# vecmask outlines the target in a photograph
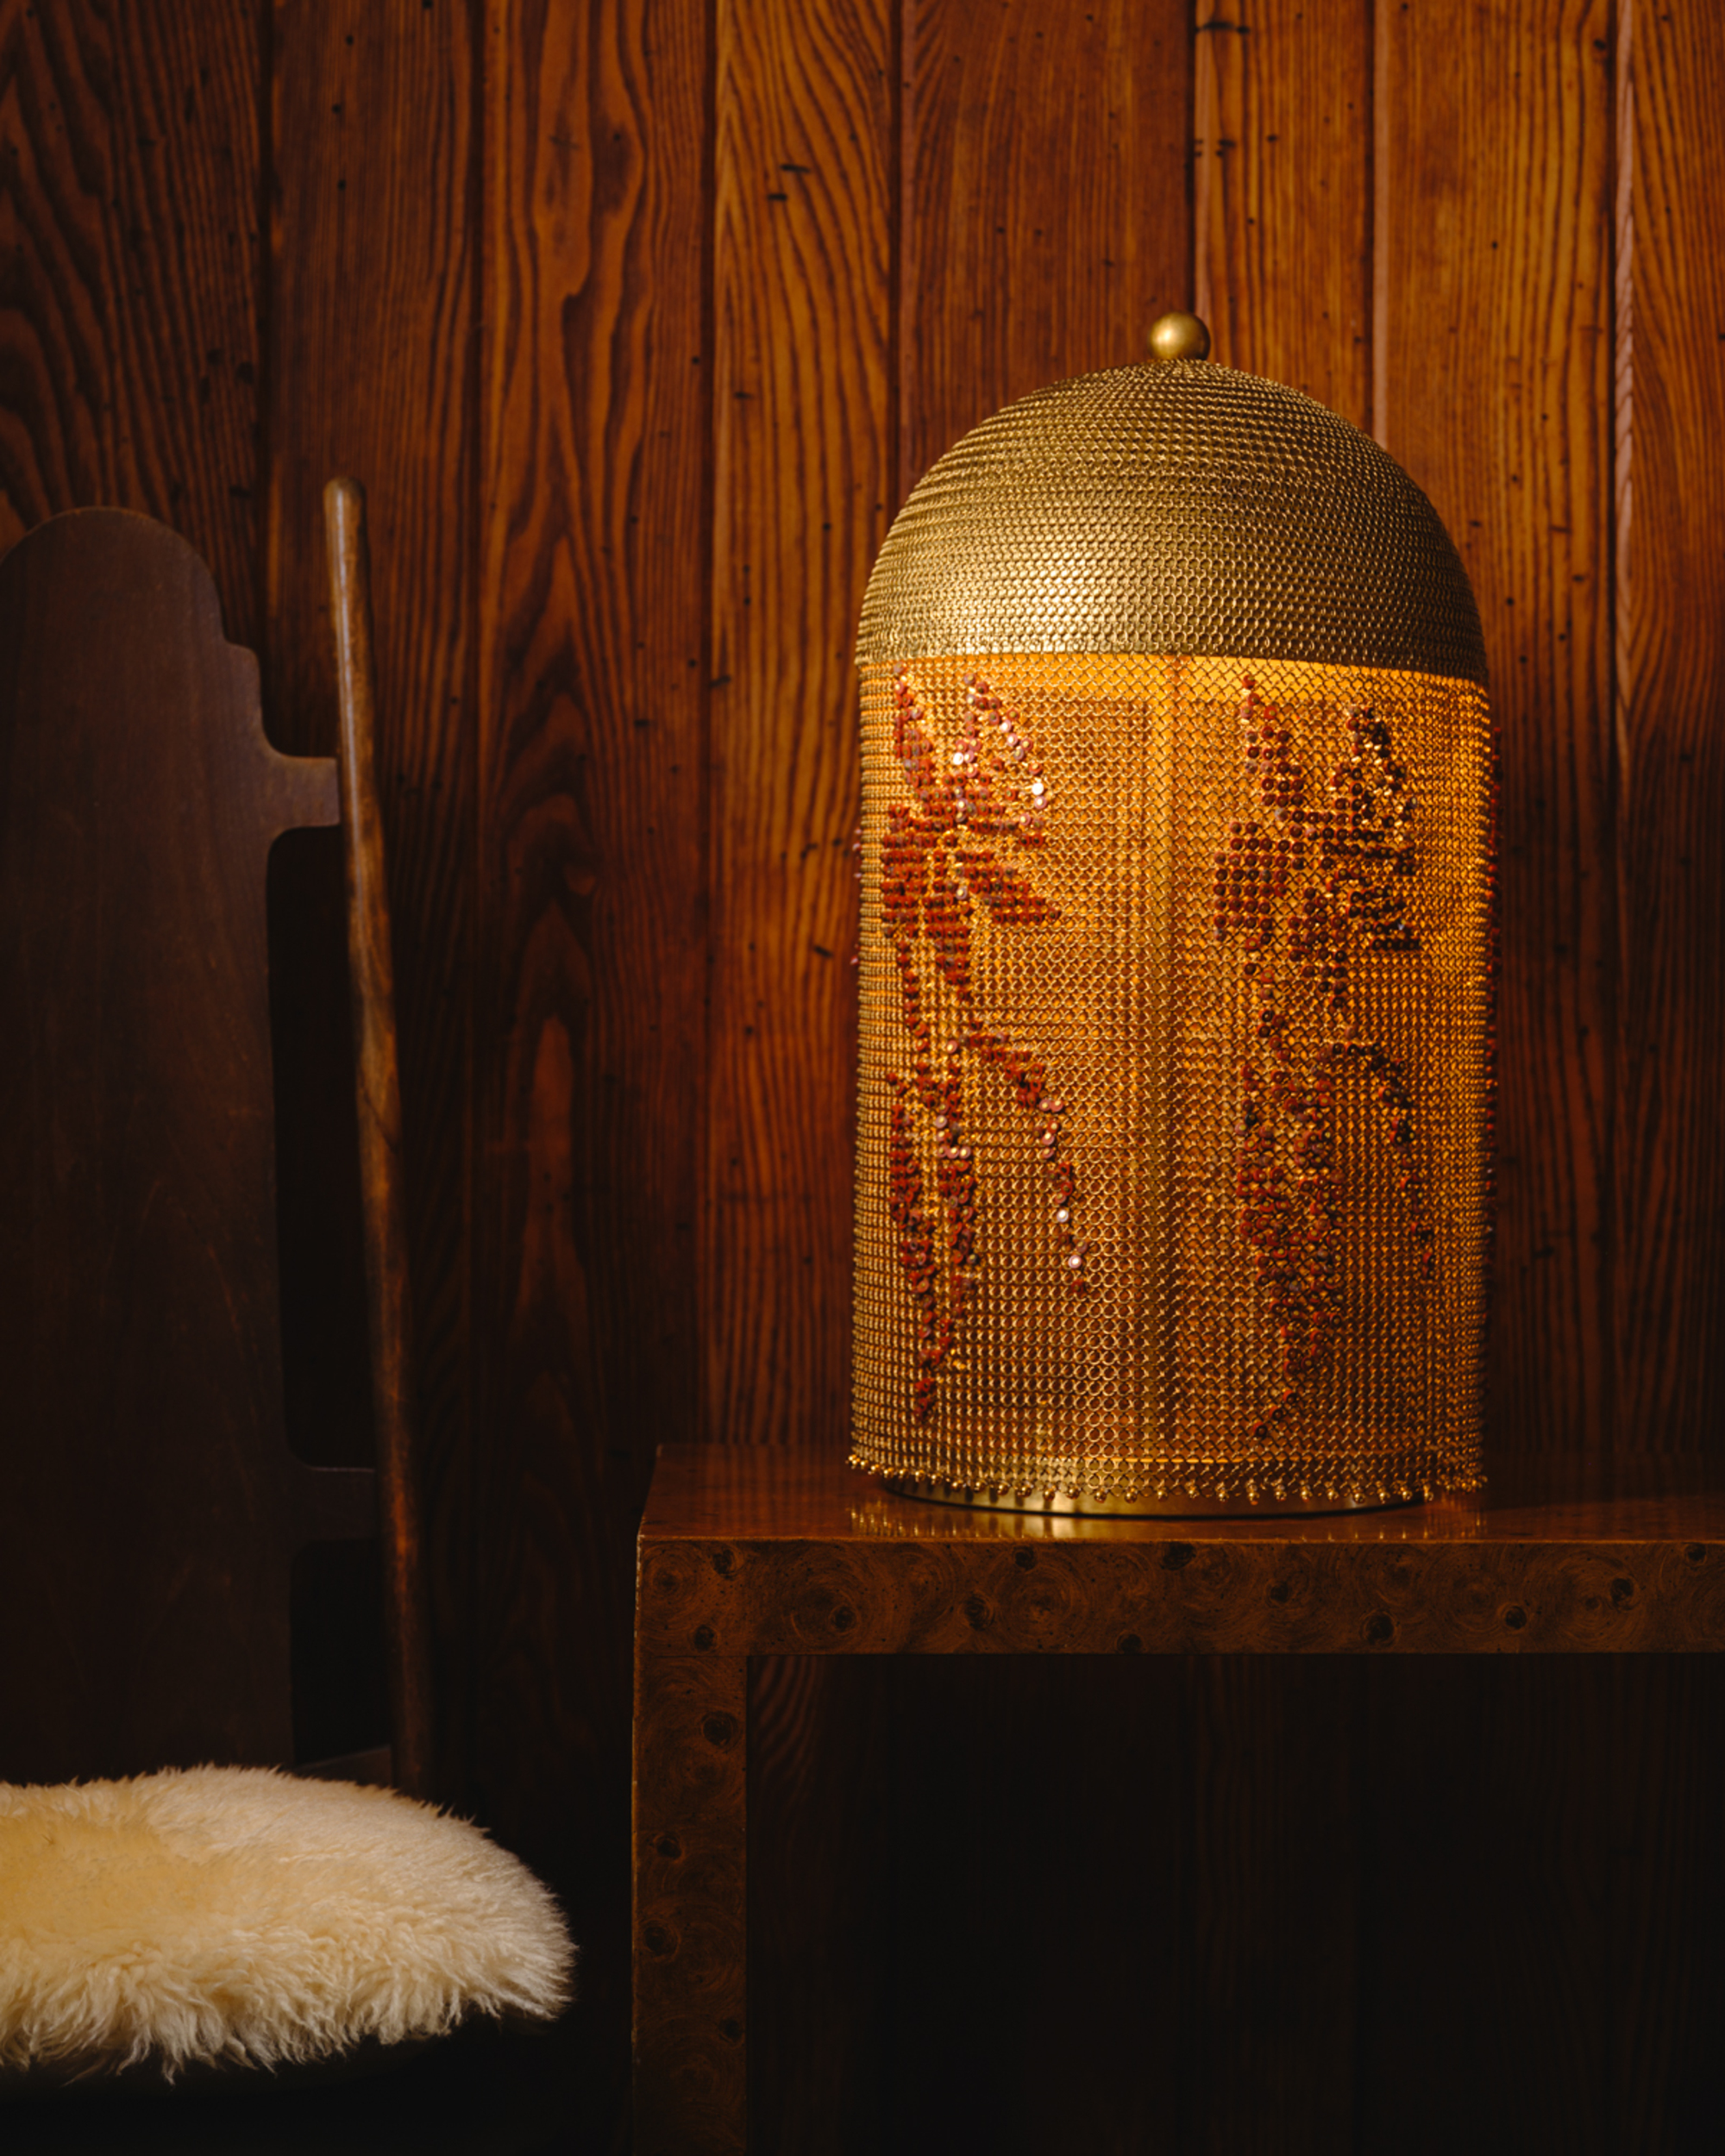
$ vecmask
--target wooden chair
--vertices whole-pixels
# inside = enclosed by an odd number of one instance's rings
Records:
[[[380,1535],[389,1629],[394,1784],[423,1789],[429,1747],[423,1620],[410,1456],[409,1332],[388,917],[373,761],[370,630],[360,490],[337,479],[325,494],[343,724],[341,761],[280,755],[264,737],[256,659],[224,641],[213,580],[186,542],[145,517],[101,508],[62,514],[29,533],[0,563],[0,1381],[4,1386],[0,1597],[10,1651],[0,1687],[0,1782],[56,1782],[182,1765],[293,1764],[289,1577],[296,1552],[312,1542]],[[284,1432],[266,880],[271,847],[288,830],[343,824],[378,1466],[374,1470],[311,1467],[292,1454]]]
[[[264,738],[255,660],[224,642],[210,576],[182,540],[141,516],[95,509],[42,525],[0,562],[0,1367],[8,1386],[0,1580],[11,1651],[0,1726],[0,2096],[53,2103],[68,2081],[132,2089],[241,2072],[254,2085],[395,2059],[469,2021],[554,2020],[568,1997],[572,1948],[551,1896],[477,1828],[423,1804],[430,1723],[410,1422],[411,1366],[389,931],[372,747],[372,658],[361,492],[338,479],[325,492],[342,719],[340,761],[282,756]],[[290,1451],[283,1394],[267,886],[270,850],[287,830],[342,824],[376,1470],[314,1466]],[[295,1764],[289,1581],[297,1551],[368,1534],[381,1539],[392,1727],[389,1772],[361,1777],[325,1760],[314,1780],[258,1771]]]

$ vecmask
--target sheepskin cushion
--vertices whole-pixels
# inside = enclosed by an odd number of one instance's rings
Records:
[[[204,1768],[68,1786],[0,1788],[0,2070],[55,2077],[143,2065],[169,2078],[188,2066],[306,2065],[364,2044],[388,2046],[446,2031],[467,2015],[550,2018],[566,2003],[573,1952],[555,1902],[525,1868],[472,1826],[386,1789],[292,1778],[271,1769]]]

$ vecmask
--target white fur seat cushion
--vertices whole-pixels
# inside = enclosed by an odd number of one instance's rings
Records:
[[[385,2045],[446,2031],[470,2014],[551,2018],[567,2001],[573,1953],[557,1905],[532,1874],[474,1827],[386,1789],[298,1779],[267,1769],[205,1768],[60,1787],[0,1787],[0,2070],[103,2071],[147,2062],[170,2076],[187,2065],[298,2064],[323,2059],[369,2040]]]

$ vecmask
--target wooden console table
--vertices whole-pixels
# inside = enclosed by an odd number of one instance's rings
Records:
[[[634,1865],[637,2156],[734,2156],[746,2147],[745,2009],[746,1678],[750,1655],[954,1653],[1669,1652],[1725,1649],[1725,1469],[1691,1458],[1647,1457],[1606,1466],[1581,1458],[1495,1459],[1484,1499],[1348,1515],[1215,1520],[1088,1520],[945,1507],[900,1498],[848,1467],[834,1448],[664,1447],[640,1534],[637,1616]]]

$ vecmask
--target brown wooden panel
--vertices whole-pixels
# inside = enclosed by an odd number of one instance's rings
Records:
[[[1433,1661],[1408,1671],[1364,1670],[1370,1742],[1360,1748],[1364,1858],[1375,1890],[1361,1911],[1359,2015],[1368,2071],[1361,2081],[1357,2147],[1391,2147],[1428,2156],[1477,2136],[1482,2116],[1505,2150],[1550,2145],[1595,2155],[1663,2141],[1639,2142],[1614,2130],[1611,2096],[1609,1806],[1610,1663],[1602,1658],[1554,1668]]]
[[[1725,1156],[1720,1108],[1725,1075],[1725,997],[1720,993],[1721,951],[1725,950],[1725,863],[1716,838],[1725,812],[1725,567],[1719,524],[1725,501],[1725,260],[1718,245],[1717,208],[1725,162],[1717,113],[1725,85],[1725,14],[1696,6],[1634,10],[1634,53],[1621,52],[1618,371],[1618,878],[1622,956],[1615,1257],[1622,1443],[1717,1443],[1725,1407]]]
[[[0,546],[58,510],[104,504],[143,511],[172,524],[202,554],[214,572],[228,633],[245,644],[255,639],[254,498],[258,479],[261,19],[254,0],[165,0],[147,8],[99,4],[99,0],[5,0],[0,6]]]
[[[55,518],[17,544],[0,573],[0,1365],[7,1373],[3,1621],[15,1646],[0,1728],[0,1778],[47,1781],[182,1764],[289,1761],[288,1565],[300,1520],[282,1424],[265,894],[267,855],[284,828],[336,820],[334,765],[280,757],[263,737],[254,660],[223,640],[214,583],[189,546],[151,519],[95,509]]]
[[[1604,1884],[1609,2071],[1615,2147],[1703,2151],[1718,2131],[1717,2048],[1725,1993],[1716,1944],[1725,1917],[1725,1839],[1718,1832],[1717,1792],[1725,1780],[1725,1657],[1664,1664],[1657,1684],[1647,1683],[1640,1666],[1619,1661],[1609,1670],[1609,1711],[1600,1718],[1608,1764],[1597,1777],[1608,1793],[1609,1857],[1589,1885]]]
[[[749,2112],[753,2156],[840,2147],[855,2140],[881,2147],[878,2108],[891,1988],[869,1927],[893,1859],[878,1776],[867,1771],[891,1742],[893,1686],[872,1665],[825,1658],[772,1656],[749,1662]]]
[[[866,574],[887,529],[891,39],[886,0],[805,0],[768,9],[725,0],[718,11],[714,257],[714,382],[709,1086],[701,1304],[705,1432],[723,1439],[791,1440],[839,1415],[847,1388],[855,911],[851,843],[858,808],[853,632]]]
[[[694,1430],[696,1148],[703,1038],[701,829],[706,662],[703,526],[709,361],[701,326],[707,21],[699,0],[612,0],[588,9],[496,0],[484,12],[486,162],[480,446],[479,904],[474,1037],[476,1444],[468,1646],[476,1674],[473,1786],[498,1834],[554,1872],[582,1946],[583,2021],[595,2108],[620,2100],[625,2060],[631,1527],[656,1443]]]
[[[1600,1443],[1612,1426],[1609,1130],[1616,926],[1612,853],[1610,546],[1612,219],[1611,14],[1607,0],[1446,0],[1415,9],[1380,7],[1377,27],[1375,431],[1430,496],[1459,547],[1480,602],[1501,746],[1498,1217],[1490,1411],[1500,1442],[1552,1448]]]
[[[1120,1659],[1076,1670],[1050,1661],[982,1663],[968,1658],[888,1664],[875,1672],[888,1700],[884,1744],[863,1768],[863,1813],[891,1854],[850,1936],[884,1943],[881,2059],[856,2108],[865,2127],[804,2145],[841,2148],[850,2156],[884,2148],[982,2148],[1006,2156],[1077,2149],[1108,2156],[1201,2148],[1206,2090],[1191,2071],[1200,2007],[1190,1942],[1193,1828],[1188,1791],[1189,1667],[1178,1659]]]
[[[410,1250],[416,1303],[421,1462],[437,1608],[443,1787],[460,1794],[470,1585],[468,1098],[476,724],[473,679],[474,309],[477,253],[474,24],[467,7],[341,0],[281,0],[273,10],[267,545],[263,571],[265,703],[274,738],[298,749],[335,748],[336,679],[321,496],[333,473],[354,475],[367,489],[376,626],[377,764],[392,906]],[[347,1219],[351,1158],[332,1144],[295,1158],[286,1252],[291,1320],[305,1298],[336,1284],[325,1254],[308,1283],[305,1237]],[[356,1367],[329,1380],[322,1411],[365,1417],[362,1320],[348,1313]],[[317,1307],[292,1335],[317,1334],[326,1358],[343,1311]],[[304,1029],[311,1014],[295,1009],[283,1022]],[[339,906],[337,868],[323,900]]]
[[[1247,10],[1201,5],[1195,43],[1195,305],[1211,329],[1213,359],[1295,386],[1369,429],[1371,379],[1371,0],[1335,0],[1323,7],[1302,0],[1259,0]]]
[[[1713,1655],[1672,1663],[1603,1657],[1554,1664],[1431,1662],[1365,1671],[1371,1744],[1360,1751],[1364,1858],[1375,1890],[1361,1907],[1359,2014],[1364,2059],[1354,2147],[1430,2156],[1487,2138],[1505,2149],[1551,2146],[1605,2156],[1626,2150],[1704,2151],[1717,2139],[1716,2036],[1724,1995],[1715,1944],[1725,1905],[1725,1853],[1716,1830],[1716,1792],[1725,1744],[1725,1660]]]
[[[901,407],[900,495],[957,436],[1000,405],[1059,377],[1142,359],[1150,323],[1170,307],[1189,305],[1193,275],[1189,193],[1192,38],[1189,0],[1101,0],[1082,9],[1032,0],[977,6],[970,0],[905,0],[903,178],[896,372]]]
[[[1357,1936],[1361,1911],[1360,1791],[1355,1767],[1361,1672],[1327,1658],[1295,1667],[1247,1654],[1195,1659],[1189,1672],[1194,1711],[1179,1733],[1189,1746],[1190,1797],[1189,2040],[1182,2061],[1195,2129],[1189,2147],[1221,2156],[1243,2148],[1274,2147],[1291,2156],[1323,2156],[1350,2147],[1358,2060]]]

